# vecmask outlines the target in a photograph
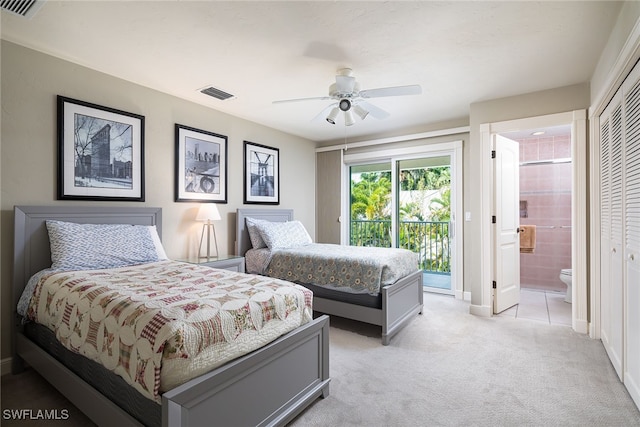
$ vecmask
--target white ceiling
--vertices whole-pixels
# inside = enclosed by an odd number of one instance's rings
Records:
[[[450,121],[466,123],[471,103],[589,81],[620,9],[621,2],[572,1],[564,2],[414,1],[406,2],[314,1],[250,2],[240,1],[47,1],[31,20],[2,12],[2,38],[97,70],[237,116],[316,141],[334,141],[346,138],[378,137],[424,131],[432,124]],[[373,99],[368,101],[392,114],[382,121],[369,117],[346,128],[341,120],[332,126],[323,119],[311,122],[331,101],[313,101],[272,105],[273,100],[325,96],[339,68],[350,67],[363,89],[416,84],[422,86],[422,95]],[[234,99],[220,101],[199,93],[199,89],[211,85],[235,95]]]

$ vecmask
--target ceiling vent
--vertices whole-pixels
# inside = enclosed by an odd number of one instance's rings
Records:
[[[0,9],[4,11],[30,19],[31,19],[42,6],[46,0],[0,0]]]
[[[214,87],[205,87],[207,88],[200,89],[200,92],[207,95],[215,98],[221,100],[226,100],[232,98],[234,98],[234,95],[233,95],[221,90]]]

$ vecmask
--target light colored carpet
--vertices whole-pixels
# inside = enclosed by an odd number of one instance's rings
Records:
[[[508,317],[481,318],[469,314],[469,304],[445,295],[425,294],[425,311],[386,346],[381,345],[379,328],[339,318],[331,318],[330,355],[331,389],[329,397],[317,401],[289,425],[295,427],[320,426],[640,426],[640,413],[615,373],[600,341],[573,332],[570,327]]]
[[[443,295],[425,293],[425,310],[386,347],[380,344],[380,328],[338,318],[331,319],[330,350],[331,391],[329,398],[317,400],[291,423],[291,427],[320,426],[390,426],[616,426],[640,426],[640,413],[616,376],[600,341],[573,332],[569,327],[510,317],[480,318],[469,314],[469,304]],[[86,426],[94,425],[36,373],[30,370],[18,376],[2,376],[2,408],[26,408],[70,409],[70,419],[48,422],[47,426]],[[42,421],[10,421],[2,419],[2,426],[40,426]]]

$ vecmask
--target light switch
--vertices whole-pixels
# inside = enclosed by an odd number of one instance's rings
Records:
[[[471,212],[467,212],[469,211],[465,212],[465,221],[469,222],[470,220],[471,222]]]

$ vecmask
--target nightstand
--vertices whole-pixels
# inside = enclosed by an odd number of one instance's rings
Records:
[[[186,260],[185,262],[201,265],[238,272],[244,273],[245,271],[244,257],[233,255],[221,255],[216,257],[196,259],[197,260]]]

